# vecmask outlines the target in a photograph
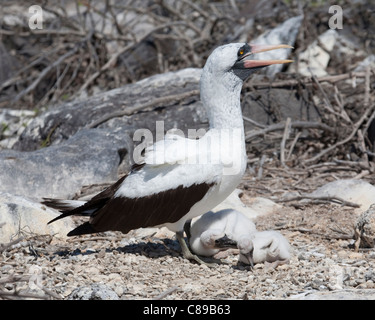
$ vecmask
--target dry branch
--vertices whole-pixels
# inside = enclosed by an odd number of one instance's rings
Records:
[[[0,244],[0,253],[6,250],[12,246],[22,241],[23,239],[24,241],[24,237],[20,237],[8,243],[4,244]]]
[[[347,201],[339,197],[333,196],[323,196],[303,195],[299,195],[297,196],[290,197],[283,199],[279,199],[275,201],[278,202],[286,202],[297,201],[307,199],[315,201],[326,201],[331,202],[338,203],[344,206],[348,206],[356,208],[360,207],[361,206],[357,204],[349,201]]]
[[[173,286],[173,287],[160,294],[154,298],[152,299],[155,300],[161,300],[165,298],[167,296],[171,294],[175,291],[179,289],[179,287],[177,286]]]
[[[335,134],[335,129],[329,126],[322,123],[317,122],[301,121],[294,121],[290,123],[291,128],[306,129],[317,129],[329,132],[330,133]],[[253,130],[246,132],[245,138],[247,142],[255,137],[274,131],[278,131],[286,129],[285,128],[285,123],[283,122],[271,125],[261,130]]]
[[[360,119],[354,124],[350,134],[346,138],[339,141],[333,145],[323,150],[313,157],[304,161],[305,165],[306,164],[317,161],[319,159],[323,156],[340,146],[345,144],[351,141],[365,121],[374,110],[375,113],[375,104],[368,107],[369,100],[370,84],[370,73],[368,68],[365,74],[365,97],[364,102],[365,106],[365,110]],[[365,126],[366,128],[369,124],[369,120]]]
[[[88,2],[76,3],[76,8],[65,8],[57,1],[44,1],[43,10],[49,13],[49,18],[45,20],[41,30],[31,30],[26,26],[21,24],[15,28],[2,21],[0,28],[0,35],[5,43],[16,41],[16,47],[23,43],[32,43],[32,51],[29,45],[22,50],[20,67],[0,84],[0,105],[21,104],[24,108],[41,107],[50,103],[88,93],[95,89],[108,90],[160,72],[170,71],[193,66],[202,66],[208,52],[215,44],[227,35],[221,28],[215,28],[234,24],[233,20],[224,18],[233,14],[236,9],[231,3],[219,4],[196,3],[189,0],[180,1],[151,1],[146,6],[135,1],[129,1],[125,4],[121,2]],[[144,45],[154,47],[156,51],[142,52],[140,56],[132,53]],[[149,62],[157,58],[157,63],[152,64]],[[80,43],[80,49],[75,48]],[[5,7],[11,6],[10,2]]]
[[[251,82],[251,84],[255,89],[268,88],[275,88],[292,87],[296,86],[301,83],[306,85],[315,83],[313,77],[301,77],[300,79],[284,80],[273,81],[267,82],[261,81],[263,82]],[[338,82],[344,80],[355,78],[366,78],[366,72],[352,72],[350,73],[346,73],[337,75],[329,76],[324,76],[316,78],[319,83],[328,82],[333,84]]]
[[[291,119],[292,118],[288,117],[285,123],[285,127],[283,137],[281,141],[280,148],[280,160],[282,165],[285,166],[285,147],[286,141],[289,137],[291,128]]]
[[[177,21],[175,22],[170,22],[156,27],[134,42],[121,49],[111,56],[111,57],[103,67],[98,71],[93,74],[83,85],[80,89],[79,92],[80,93],[85,90],[86,90],[89,85],[99,76],[105,71],[115,66],[116,63],[120,55],[121,55],[135,47],[138,44],[142,41],[146,39],[153,33],[166,28],[173,26],[180,25],[185,25],[186,27],[186,23],[182,21]]]

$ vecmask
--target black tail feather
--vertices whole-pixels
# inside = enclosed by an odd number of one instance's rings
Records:
[[[71,231],[66,235],[69,236],[74,236],[86,234],[97,233],[98,231],[94,229],[90,223],[88,222],[86,222]]]
[[[60,215],[57,217],[49,221],[47,224],[50,224],[65,217],[72,215],[70,211],[66,212],[65,212]]]

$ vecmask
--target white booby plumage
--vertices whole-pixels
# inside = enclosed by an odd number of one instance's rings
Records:
[[[291,247],[287,239],[278,232],[273,230],[265,231],[257,231],[254,223],[240,212],[232,209],[226,209],[218,212],[208,212],[192,223],[188,230],[190,246],[193,252],[199,255],[210,257],[216,255],[219,251],[223,251],[232,248],[238,248],[240,256],[239,260],[246,264],[254,264],[267,262],[272,263],[285,263],[291,258]]]
[[[239,260],[246,264],[254,264],[267,262],[276,265],[286,263],[290,260],[292,249],[287,239],[279,232],[272,230],[268,230],[266,231],[261,231],[253,233],[246,237],[242,237],[238,240],[237,244],[240,254]]]
[[[61,210],[62,214],[51,222],[70,215],[90,215],[90,220],[70,232],[68,236],[115,230],[125,233],[137,228],[163,225],[175,232],[185,257],[201,261],[191,254],[183,238],[183,227],[186,221],[207,212],[226,198],[240,182],[246,167],[246,157],[243,124],[240,101],[240,93],[243,82],[255,70],[269,65],[292,62],[288,60],[274,60],[262,61],[248,59],[255,53],[281,48],[291,48],[287,45],[255,45],[243,43],[236,43],[217,47],[209,57],[203,69],[200,84],[201,103],[206,107],[211,129],[199,140],[190,140],[175,136],[171,136],[147,149],[144,163],[138,165],[128,174],[81,206],[62,209],[58,200],[45,199],[44,204]]]
[[[226,250],[230,247],[234,246],[241,237],[246,237],[257,231],[254,223],[244,215],[241,213],[232,209],[226,209],[216,212],[207,212],[191,224],[190,232],[187,230],[190,247],[194,253],[198,254],[198,255],[210,257],[216,255],[219,251]],[[218,246],[217,240],[224,238],[234,240],[234,243],[225,242],[225,245]]]

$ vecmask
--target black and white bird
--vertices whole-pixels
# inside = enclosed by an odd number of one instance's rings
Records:
[[[134,229],[142,227],[165,226],[175,232],[185,258],[192,259],[202,263],[200,259],[191,253],[183,238],[183,228],[186,221],[207,212],[225,199],[238,185],[245,171],[247,161],[245,149],[244,131],[240,100],[240,94],[243,82],[257,69],[274,64],[290,63],[290,60],[253,60],[257,53],[282,48],[292,48],[288,45],[264,45],[241,43],[234,43],[218,47],[209,56],[203,69],[200,81],[200,92],[201,100],[207,111],[210,129],[200,140],[187,139],[177,136],[169,136],[146,150],[144,163],[138,165],[128,174],[102,192],[78,207],[70,202],[49,199],[45,199],[44,204],[58,209],[63,213],[50,222],[72,215],[90,215],[89,220],[68,233],[68,237],[112,230],[126,233]]]

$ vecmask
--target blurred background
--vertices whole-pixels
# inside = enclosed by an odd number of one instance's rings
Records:
[[[271,51],[275,56],[257,56],[263,58],[293,59],[293,63],[266,68],[246,82],[242,91],[242,101],[250,168],[256,173],[265,163],[264,159],[272,159],[290,167],[311,165],[323,161],[353,161],[357,175],[363,171],[373,172],[375,130],[374,90],[375,42],[375,2],[371,0],[309,1],[277,0],[142,0],[98,1],[78,0],[12,1],[2,0],[0,11],[0,149],[31,151],[65,141],[85,127],[111,128],[128,132],[131,140],[135,129],[141,127],[153,130],[157,120],[164,120],[167,128],[207,128],[208,124],[199,101],[199,72],[189,71],[159,78],[150,84],[138,81],[154,75],[161,75],[189,68],[202,68],[210,52],[219,45],[231,42],[284,43],[292,45],[295,49]],[[132,146],[126,146],[128,154]]]
[[[295,48],[290,57],[294,59],[329,29],[329,19],[333,16],[328,12],[330,5],[340,5],[343,11],[343,30],[337,30],[344,39],[344,44],[336,44],[337,48],[331,55],[326,72],[331,75],[353,71],[358,62],[374,52],[375,44],[375,3],[370,0],[323,1],[263,0],[199,0],[137,0],[104,1],[74,0],[19,1],[2,0],[0,10],[0,108],[9,108],[38,110],[51,104],[90,95],[137,81],[151,75],[188,67],[202,67],[207,57],[214,47],[229,42],[250,41],[293,17],[302,16],[303,20],[295,23],[294,30],[297,34],[293,44]],[[28,23],[32,15],[28,9],[33,5],[39,5],[43,11],[43,22],[42,29],[31,30]],[[346,51],[341,46],[350,47]]]

